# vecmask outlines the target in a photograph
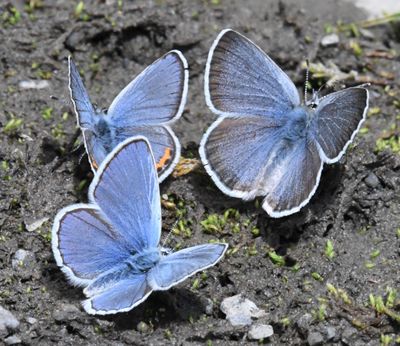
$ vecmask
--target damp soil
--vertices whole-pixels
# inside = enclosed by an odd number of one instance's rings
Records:
[[[394,145],[399,135],[400,29],[395,25],[374,26],[360,33],[356,26],[341,27],[339,44],[321,47],[320,40],[339,23],[355,23],[368,17],[350,3],[338,1],[213,1],[87,1],[80,12],[73,1],[39,1],[2,1],[0,8],[0,124],[0,305],[13,313],[20,322],[19,328],[0,336],[16,335],[24,345],[72,344],[125,345],[234,345],[266,343],[299,345],[307,344],[374,345],[400,336],[399,297],[391,304],[386,301],[400,285],[400,157]],[[163,239],[178,218],[183,221],[167,244],[172,247],[185,247],[218,239],[229,243],[231,251],[218,265],[166,292],[156,292],[131,312],[105,317],[90,316],[81,309],[82,290],[71,286],[56,265],[51,250],[51,225],[57,210],[72,203],[85,202],[88,185],[93,177],[84,152],[68,92],[67,57],[73,54],[93,101],[100,107],[107,107],[119,91],[146,66],[171,49],[180,49],[188,59],[190,70],[189,94],[185,112],[174,128],[182,143],[184,157],[198,159],[198,145],[202,134],[215,117],[206,106],[203,93],[203,75],[208,50],[219,31],[227,27],[234,28],[256,42],[287,72],[302,93],[305,76],[304,60],[332,68],[332,63],[348,77],[320,90],[323,94],[338,88],[370,81],[370,114],[355,142],[338,164],[325,166],[319,187],[311,202],[298,213],[281,219],[272,219],[259,207],[260,201],[245,202],[222,195],[202,168],[176,178],[170,177],[161,186],[163,197]],[[262,341],[250,341],[247,327],[232,327],[219,308],[222,300],[240,293],[267,312],[259,322],[273,325],[275,335]],[[20,81],[47,80],[48,87],[41,89],[21,89]],[[381,297],[388,311],[378,312],[371,305],[370,296]],[[310,82],[316,89],[329,78],[313,75]],[[22,262],[14,261],[16,252],[22,249],[29,253]],[[205,219],[214,226],[208,228],[201,224]],[[333,246],[333,254],[327,247],[328,240]]]

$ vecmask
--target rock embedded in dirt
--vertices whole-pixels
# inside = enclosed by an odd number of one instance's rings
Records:
[[[81,312],[77,306],[70,304],[62,304],[59,309],[55,310],[53,313],[53,318],[58,322],[74,320],[79,316]]]
[[[27,251],[23,249],[18,249],[15,253],[12,259],[12,267],[15,269],[21,266],[29,267],[34,263],[36,263],[36,261],[34,253]]]
[[[274,333],[273,328],[271,325],[261,324],[255,324],[250,327],[248,334],[248,338],[252,340],[258,340],[265,339],[273,335]]]
[[[4,343],[8,345],[14,345],[19,344],[23,341],[18,337],[19,336],[14,335],[10,336],[4,339]]]
[[[28,232],[33,232],[39,228],[46,222],[50,219],[48,217],[44,217],[39,219],[38,219],[31,222],[25,222],[25,226]]]
[[[9,332],[14,331],[19,327],[19,322],[17,318],[8,310],[4,309],[1,305],[0,307],[0,337],[2,336],[6,336]]]
[[[250,300],[246,298],[241,294],[240,294],[224,299],[221,304],[220,308],[222,312],[226,314],[226,318],[233,326],[250,325],[252,322],[252,318],[258,318],[266,316],[266,312],[263,310],[258,308],[255,303]]]
[[[308,334],[307,341],[308,345],[312,346],[316,346],[321,345],[324,343],[324,338],[322,334],[318,332],[312,332]]]
[[[296,325],[299,331],[303,336],[307,336],[308,334],[310,325],[312,321],[312,315],[308,313],[307,313],[303,315],[296,321]]]
[[[338,35],[333,33],[325,36],[321,39],[321,45],[324,47],[334,46],[338,44],[339,42],[339,37]]]
[[[366,185],[372,188],[378,187],[380,184],[379,178],[372,172],[365,178],[364,182],[365,180]]]
[[[331,326],[327,326],[324,330],[324,334],[326,335],[326,339],[329,341],[335,339],[335,338],[337,335],[336,329],[335,328]]]

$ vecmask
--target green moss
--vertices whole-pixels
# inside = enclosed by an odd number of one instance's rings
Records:
[[[376,258],[380,255],[380,250],[377,249],[373,251],[370,255],[370,257],[372,260]]]
[[[360,57],[363,53],[363,51],[358,41],[356,40],[351,40],[349,44],[349,46],[353,53],[356,57]]]
[[[324,280],[322,276],[318,273],[316,272],[312,272],[311,275],[312,276],[314,280],[318,281],[322,281]]]
[[[327,316],[326,303],[323,301],[321,301],[318,307],[318,309],[314,309],[311,311],[312,317],[313,315],[314,320],[322,322],[323,320],[324,322]]]
[[[371,107],[368,111],[368,116],[372,116],[379,115],[381,113],[381,109],[378,107]]]
[[[18,23],[21,19],[21,14],[18,10],[18,9],[13,6],[11,7],[10,7],[1,14],[1,18],[3,22],[7,25],[14,25]]]
[[[270,251],[267,253],[269,257],[273,263],[279,266],[284,266],[286,262],[284,257],[279,255],[274,251]]]
[[[332,241],[331,240],[327,240],[325,247],[325,254],[327,258],[331,260],[335,255],[335,253]]]
[[[394,153],[400,153],[400,136],[393,135],[387,138],[379,138],[376,142],[375,150],[376,152],[380,152],[386,149],[390,150]]]
[[[7,134],[12,134],[16,132],[19,129],[23,122],[23,119],[12,117],[6,124],[3,129],[3,131]]]
[[[52,118],[53,109],[52,107],[49,107],[45,108],[42,112],[42,118],[45,120],[51,120]]]

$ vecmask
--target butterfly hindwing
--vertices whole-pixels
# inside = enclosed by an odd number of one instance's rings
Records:
[[[223,256],[227,248],[227,244],[205,244],[183,249],[163,257],[162,257],[159,263],[148,272],[148,281],[151,287],[155,290],[166,290],[198,272],[216,264]]]
[[[236,115],[247,116],[260,115],[268,117],[279,117],[295,106],[300,104],[299,96],[295,86],[286,74],[258,47],[254,43],[235,31],[228,29],[222,31],[214,42],[209,53],[205,74],[205,94],[207,104],[214,113],[221,115]]]
[[[91,297],[83,302],[83,306],[86,311],[91,314],[97,314],[102,315],[128,311],[142,302],[149,296],[152,291],[146,280],[146,274],[131,274],[124,278],[122,278],[112,286],[101,292]]]
[[[295,213],[308,203],[310,199],[317,189],[322,171],[323,165],[316,142],[312,137],[307,137],[293,143],[287,142],[286,147],[283,144],[280,149],[285,151],[281,156],[277,157],[273,165],[269,166],[264,175],[264,183],[266,192],[263,207],[271,217],[283,217]]]
[[[322,98],[317,107],[313,125],[316,134],[316,138],[322,150],[322,155],[326,163],[333,163],[339,160],[345,152],[348,146],[352,141],[357,133],[366,117],[368,106],[368,90],[361,87],[353,87],[329,94]]]
[[[134,136],[141,135],[145,137],[149,141],[154,157],[159,178],[159,182],[162,182],[172,171],[179,160],[181,149],[179,141],[169,126],[159,126],[155,125],[153,126],[138,126],[127,128],[121,128],[117,130],[116,137],[117,141],[122,141],[127,138]]]

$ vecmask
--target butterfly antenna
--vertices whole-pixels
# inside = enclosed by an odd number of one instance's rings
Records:
[[[309,61],[310,60],[306,59],[306,74],[304,90],[304,103],[307,104],[307,99],[308,87],[309,71],[310,66]]]
[[[180,220],[180,219],[176,220],[175,222],[171,228],[169,232],[163,242],[162,247],[163,248],[165,248],[165,246],[170,237],[171,234],[176,226]]]

